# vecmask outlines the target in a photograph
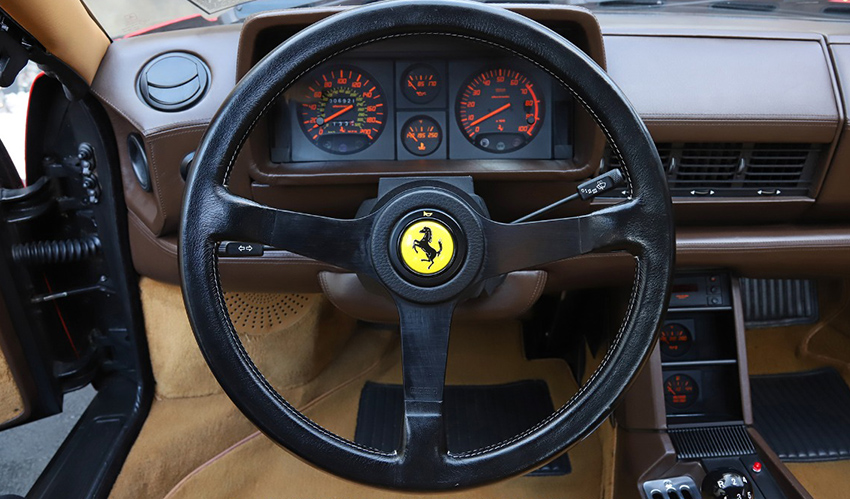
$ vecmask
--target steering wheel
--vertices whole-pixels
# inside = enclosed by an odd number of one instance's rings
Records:
[[[646,128],[623,94],[597,64],[558,34],[518,14],[484,4],[451,0],[381,2],[337,14],[296,34],[263,58],[236,86],[213,119],[198,150],[186,190],[182,211],[179,256],[184,300],[197,341],[215,377],[239,409],[270,438],[303,459],[338,476],[371,485],[400,490],[427,491],[472,487],[522,473],[553,459],[595,429],[612,410],[649,355],[666,303],[673,266],[674,238],[671,204],[660,160]],[[298,79],[330,58],[367,43],[417,35],[442,36],[477,42],[509,52],[538,66],[563,86],[595,119],[622,163],[630,197],[622,203],[582,216],[510,225],[488,219],[468,196],[446,183],[428,179],[403,186],[366,217],[337,219],[267,207],[234,195],[226,189],[231,168],[250,131],[278,97]],[[403,441],[394,453],[364,447],[327,431],[297,411],[270,386],[246,353],[228,316],[218,275],[216,249],[218,242],[235,240],[267,244],[354,272],[381,283],[395,300],[400,320],[404,405]],[[485,448],[461,453],[448,452],[442,408],[450,324],[455,306],[486,279],[591,252],[628,251],[636,260],[635,280],[626,316],[601,364],[574,396],[548,418],[517,436]],[[402,247],[406,237],[425,238],[424,224],[441,233],[443,241],[452,245],[450,262],[431,273],[415,266]],[[427,259],[426,248],[418,246],[415,253]]]

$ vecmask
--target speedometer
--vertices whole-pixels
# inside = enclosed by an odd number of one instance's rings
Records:
[[[322,71],[314,77],[312,82],[305,85],[306,89],[298,106],[298,116],[302,131],[311,142],[319,148],[333,154],[351,154],[364,150],[375,142],[383,131],[386,120],[386,98],[383,91],[375,79],[364,71],[351,67],[338,67]]]
[[[531,142],[540,130],[543,122],[543,101],[535,84],[528,76],[514,69],[504,68],[495,68],[486,70],[471,77],[462,87],[456,103],[457,120],[464,135],[471,143],[480,149],[494,153],[506,153],[518,150]]]

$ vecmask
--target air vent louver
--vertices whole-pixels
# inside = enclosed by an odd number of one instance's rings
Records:
[[[741,167],[742,144],[738,143],[699,144],[687,143],[681,151],[679,164],[674,176],[670,181],[670,187],[689,188],[710,188],[731,187],[737,171]]]
[[[685,197],[702,196],[726,197],[810,195],[809,190],[822,146],[816,144],[760,143],[658,143],[657,147],[665,169],[668,173],[668,184],[673,196]],[[609,152],[606,155],[606,168],[620,168],[620,161]]]
[[[794,187],[798,185],[807,164],[812,147],[808,144],[757,144],[752,151],[745,173],[743,184],[763,188],[775,188]]]

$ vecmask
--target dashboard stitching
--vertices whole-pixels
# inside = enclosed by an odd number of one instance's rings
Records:
[[[497,47],[513,54],[533,64],[554,78],[577,99],[602,130],[621,162],[630,197],[632,193],[632,183],[626,162],[607,128],[601,121],[596,113],[574,89],[551,71],[531,58],[498,43],[471,36],[441,32],[424,32],[389,35],[368,40],[335,52],[307,68],[289,81],[267,101],[240,139],[226,167],[223,182],[226,187],[233,165],[248,136],[258,122],[273,104],[275,100],[297,80],[331,58],[364,45],[389,39],[420,35],[447,36],[465,39]],[[625,317],[614,340],[597,368],[587,381],[569,401],[547,418],[528,430],[505,441],[471,452],[455,454],[456,457],[473,457],[508,446],[541,428],[564,413],[587,389],[598,376],[602,369],[610,361],[611,353],[620,343],[625,326],[629,322],[636,299],[633,291]],[[236,335],[237,351],[243,360],[262,381],[263,385],[274,398],[291,410],[294,416],[320,433],[331,439],[364,451],[387,457],[397,456],[397,452],[387,453],[358,444],[326,430],[309,419],[288,403],[269,383],[253,363]],[[213,273],[218,291],[217,295],[220,311],[226,316],[226,310],[223,298],[215,250],[207,252],[212,255],[208,260],[213,268]],[[642,274],[642,268],[639,257],[634,256],[638,266],[632,288],[634,290]],[[228,318],[229,330],[233,338],[235,330]]]

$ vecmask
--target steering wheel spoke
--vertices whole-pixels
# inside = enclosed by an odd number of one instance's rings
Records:
[[[229,240],[266,244],[276,249],[285,250],[350,271],[373,275],[368,250],[368,240],[374,217],[370,216],[349,220],[332,218],[273,208],[234,195],[223,190],[219,194],[219,205],[224,215],[210,219],[211,235],[217,242]]]
[[[401,452],[401,459],[415,468],[422,466],[436,466],[447,453],[446,438],[443,416],[443,399],[451,320],[456,303],[450,302],[433,305],[422,305],[396,298],[400,321],[402,354],[404,406],[404,436]]]
[[[487,253],[483,275],[486,279],[512,271],[536,267],[544,264],[566,259],[601,250],[624,250],[635,253],[638,249],[634,240],[628,237],[628,228],[637,222],[638,214],[637,201],[633,200],[581,216],[516,224],[506,224],[485,220],[485,233],[487,240]]]

